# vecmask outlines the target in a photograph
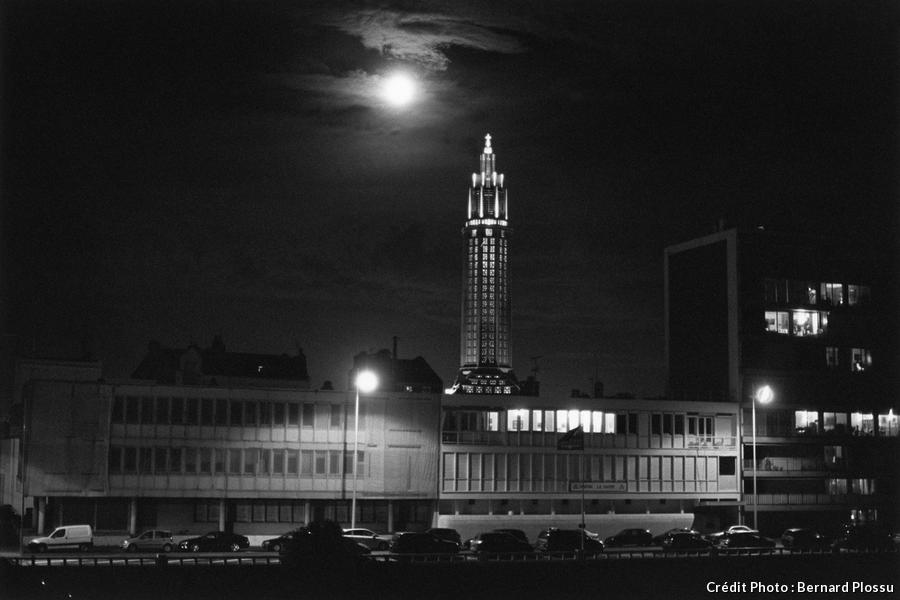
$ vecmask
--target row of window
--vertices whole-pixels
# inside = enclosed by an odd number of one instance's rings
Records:
[[[829,312],[802,310],[784,311],[765,311],[766,331],[780,334],[800,337],[817,336],[823,335],[827,332]]]
[[[110,418],[113,424],[230,426],[240,427],[251,426],[268,427],[289,425],[307,427],[321,427],[342,428],[346,418],[349,427],[353,426],[353,413],[342,404],[282,402],[258,400],[236,400],[207,398],[151,397],[115,396]],[[360,428],[364,427],[364,406],[360,405]]]
[[[846,304],[850,306],[863,305],[869,302],[871,298],[871,288],[866,285],[820,282],[805,280],[771,279],[764,279],[764,296],[767,304],[775,304],[839,306]]]
[[[874,479],[863,479],[858,478],[854,479],[830,479],[826,480],[826,492],[830,495],[841,495],[849,493],[864,495],[871,495],[876,493]]]
[[[468,411],[452,410],[444,412],[442,431],[526,431],[563,433],[580,426],[585,433],[638,434],[638,413],[610,412],[572,409],[568,410],[512,409],[507,412],[503,429],[499,411]],[[688,413],[651,413],[650,418],[650,434],[694,435],[707,436],[715,435],[713,416]]]
[[[891,412],[877,415],[860,413],[851,413],[799,410],[794,412],[794,425],[797,431],[814,433],[827,432],[847,432],[865,435],[871,435],[875,433],[876,415],[878,426],[878,434],[883,436],[896,437],[900,428],[900,419]]]
[[[338,500],[305,502],[248,500],[234,503],[234,521],[248,523],[295,523],[302,524],[314,519],[322,520],[326,519],[341,523],[350,523],[351,502]],[[370,523],[378,522],[383,523],[388,521],[388,506],[386,502],[361,500],[356,506],[357,522]],[[194,522],[218,522],[220,515],[220,501],[199,501],[194,506]],[[428,515],[428,506],[426,502],[415,506],[410,506],[410,516],[423,522]]]
[[[317,476],[334,477],[353,474],[353,452],[336,450],[306,450],[254,448],[160,447],[111,446],[108,457],[110,474],[189,474],[213,475],[217,474],[291,476]],[[365,451],[358,451],[357,456],[360,477],[365,477]]]
[[[445,453],[443,457],[443,479],[448,480],[512,480],[589,482],[674,481],[717,480],[719,476],[736,476],[736,458],[732,456],[711,457],[681,456],[593,455],[584,456],[577,454],[481,453]]]

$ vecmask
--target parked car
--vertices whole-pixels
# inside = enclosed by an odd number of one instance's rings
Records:
[[[285,533],[277,537],[263,540],[260,547],[265,551],[280,552],[300,534],[300,529],[296,529]]]
[[[458,547],[462,543],[461,537],[457,530],[450,528],[428,528],[426,532],[440,539],[455,542]]]
[[[758,531],[745,525],[733,525],[725,530],[706,535],[708,540],[715,544],[719,544],[730,535],[737,533],[758,533]]]
[[[379,534],[368,529],[355,528],[357,529],[344,529],[343,532],[344,537],[362,544],[371,550],[388,550],[393,536],[384,534]]]
[[[855,524],[845,525],[840,533],[834,540],[831,546],[834,550],[855,550],[888,551],[894,549],[894,541],[891,533],[878,524]]]
[[[583,548],[586,554],[593,555],[604,551],[604,543],[598,539],[578,529],[572,530],[549,528],[539,534],[535,546],[536,550],[542,552],[572,552],[579,551]]]
[[[123,551],[132,552],[170,552],[175,548],[176,544],[171,531],[165,530],[147,530],[136,536],[125,539],[121,543],[121,547]]]
[[[811,529],[805,528],[789,528],[782,533],[781,540],[784,548],[794,550],[821,550],[829,548],[831,544],[831,540],[827,537]]]
[[[754,548],[763,549],[774,548],[775,544],[774,540],[763,536],[756,532],[736,532],[728,535],[723,539],[720,545],[725,548],[733,549],[740,548]]]
[[[249,547],[249,541],[247,537],[242,535],[218,531],[214,531],[198,537],[189,538],[184,540],[179,543],[178,547],[180,551],[202,552],[230,551],[235,552]]]
[[[470,548],[473,552],[480,553],[514,553],[533,552],[534,550],[530,544],[508,533],[502,532],[492,531],[479,534],[470,541]]]
[[[401,532],[394,535],[390,547],[390,551],[394,553],[415,553],[428,554],[432,553],[451,554],[459,552],[459,543],[440,538],[428,532]]]
[[[61,550],[65,549],[72,550],[86,551],[93,548],[93,534],[91,525],[69,525],[57,527],[50,535],[32,539],[26,547],[29,552],[43,552],[56,549]]]
[[[523,542],[530,545],[528,538],[524,531],[520,529],[500,528],[496,529],[493,529],[492,532],[501,533],[506,533]]]
[[[653,537],[650,531],[646,529],[636,528],[629,528],[623,530],[612,536],[606,537],[603,544],[607,547],[644,546],[648,546],[652,544]]]
[[[703,537],[699,532],[689,530],[685,531],[676,531],[667,535],[660,544],[664,550],[671,551],[698,550],[710,549],[713,545],[710,541]]]
[[[692,529],[686,528],[673,528],[653,537],[652,542],[655,545],[661,545],[666,538],[671,535],[677,533],[692,533],[698,535],[702,535],[697,531]]]

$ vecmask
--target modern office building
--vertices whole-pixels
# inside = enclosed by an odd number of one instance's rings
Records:
[[[124,533],[157,526],[177,531],[227,530],[252,535],[278,534],[315,519],[327,518],[348,524],[352,489],[357,488],[357,523],[382,530],[424,528],[432,522],[437,489],[437,430],[440,412],[440,393],[377,391],[363,396],[360,406],[358,445],[354,444],[354,396],[352,392],[300,390],[268,385],[232,387],[202,384],[163,384],[136,380],[123,382],[29,379],[21,391],[25,408],[24,505],[35,513],[30,521],[40,533],[58,524],[91,523],[100,532]]]
[[[583,520],[588,530],[609,536],[627,527],[643,527],[657,533],[676,527],[695,527],[709,532],[734,520],[740,498],[738,420],[738,407],[731,403],[681,402],[636,399],[446,395],[442,403],[438,524],[458,529],[464,536],[499,527],[520,528],[533,538],[546,527],[576,528]],[[583,429],[583,450],[558,450],[559,440],[578,425]]]
[[[752,523],[754,513],[763,532],[775,534],[789,526],[807,525],[828,529],[853,520],[880,520],[896,526],[900,448],[898,433],[897,337],[896,306],[878,249],[869,250],[860,242],[850,248],[840,240],[807,239],[761,230],[740,231],[732,228],[665,249],[666,331],[670,399],[729,402],[742,407],[742,483],[744,520]],[[775,396],[767,405],[755,401],[756,391],[768,384]],[[755,438],[758,460],[752,461]],[[751,430],[755,405],[756,431]],[[757,489],[752,486],[756,471]]]
[[[508,197],[503,174],[497,174],[495,156],[488,133],[480,159],[480,172],[473,173],[468,195],[464,230],[464,262],[459,373],[450,393],[473,394],[515,394],[521,391],[512,367],[510,336],[511,308],[509,289],[509,265],[510,237]]]

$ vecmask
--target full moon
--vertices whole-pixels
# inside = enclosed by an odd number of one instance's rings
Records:
[[[409,103],[413,98],[415,94],[415,84],[409,76],[399,73],[390,76],[384,81],[383,88],[383,94],[386,100],[391,104],[397,106],[401,106]]]

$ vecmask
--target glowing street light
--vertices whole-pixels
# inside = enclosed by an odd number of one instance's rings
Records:
[[[758,530],[758,498],[757,475],[757,459],[756,420],[756,403],[767,404],[774,398],[774,393],[769,385],[764,385],[758,389],[752,399],[752,447],[753,469],[753,488],[754,492],[753,511],[753,528]]]
[[[351,529],[355,529],[357,484],[358,460],[358,430],[359,408],[360,392],[365,393],[369,393],[373,391],[377,388],[378,382],[377,376],[372,371],[364,370],[357,372],[354,384],[355,388],[354,446],[353,455],[353,480],[351,510]]]

